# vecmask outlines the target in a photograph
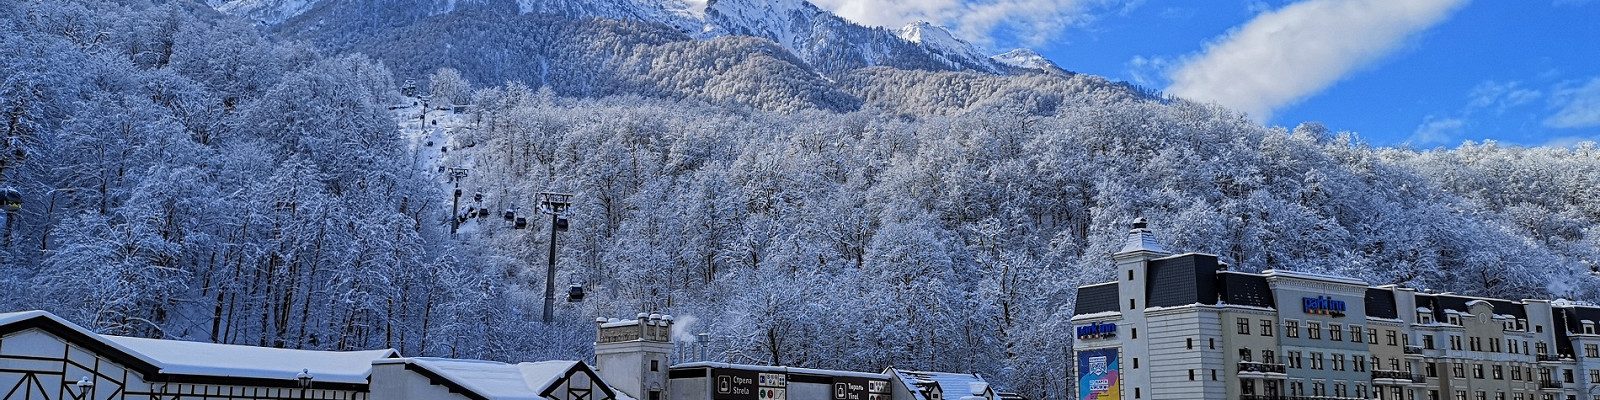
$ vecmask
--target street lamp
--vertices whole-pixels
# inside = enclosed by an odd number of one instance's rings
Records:
[[[311,387],[313,378],[312,374],[310,374],[308,369],[304,369],[299,373],[297,374],[296,379],[301,390],[301,397],[306,399],[306,391]]]
[[[94,385],[94,381],[87,376],[83,376],[75,385],[78,389],[77,399],[83,399],[87,398],[88,391],[92,389]]]
[[[553,313],[555,294],[555,283],[556,232],[568,230],[568,222],[566,214],[571,204],[572,194],[544,192],[539,194],[539,210],[543,213],[551,215],[552,219],[549,246],[547,274],[543,313],[543,322],[548,325],[553,322]]]

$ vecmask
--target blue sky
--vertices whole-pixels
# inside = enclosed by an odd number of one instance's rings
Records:
[[[1018,47],[1030,47],[1068,70],[1108,77],[1240,109],[1266,124],[1292,127],[1305,121],[1318,121],[1337,131],[1352,131],[1373,145],[1430,148],[1488,139],[1519,145],[1568,145],[1585,140],[1600,140],[1600,0],[1305,0],[1299,1],[1057,0],[813,0],[824,7],[841,9],[832,3],[876,3],[875,13],[841,12],[844,16],[869,24],[893,26],[919,18],[943,24],[986,50],[999,52]]]

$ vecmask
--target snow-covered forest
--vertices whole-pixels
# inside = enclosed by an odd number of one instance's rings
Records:
[[[1276,268],[1345,274],[1372,282],[1476,295],[1600,300],[1593,271],[1600,257],[1591,229],[1600,223],[1600,148],[1590,143],[1571,148],[1525,148],[1473,142],[1453,149],[1376,148],[1315,122],[1288,129],[1262,126],[1226,109],[1156,96],[1091,76],[1064,74],[1003,75],[871,67],[820,77],[783,49],[762,39],[731,37],[700,41],[665,33],[657,42],[572,50],[563,60],[591,59],[590,67],[564,66],[559,79],[479,82],[482,77],[514,77],[418,58],[329,51],[311,42],[284,39],[195,3],[79,0],[0,1],[0,180],[26,197],[0,246],[0,310],[46,309],[104,333],[313,349],[395,348],[403,354],[517,361],[590,357],[596,316],[626,316],[645,309],[675,314],[688,333],[709,333],[709,355],[719,361],[872,371],[887,367],[983,373],[999,386],[1037,398],[1059,398],[1064,390],[1074,287],[1112,279],[1110,258],[1135,216],[1145,216],[1166,248],[1216,254],[1239,270]],[[450,236],[451,188],[441,166],[471,168],[460,187],[489,210],[530,210],[539,191],[575,193],[571,231],[559,233],[558,287],[580,282],[590,293],[584,302],[558,304],[555,325],[539,321],[549,223],[534,217],[529,229],[511,229],[497,216],[471,220]],[[468,103],[467,111],[423,124],[398,86],[414,78],[423,93]],[[628,38],[634,22],[562,23]],[[421,132],[444,133],[436,144],[419,143]]]

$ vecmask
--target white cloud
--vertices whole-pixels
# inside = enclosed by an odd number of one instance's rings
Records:
[[[1520,88],[1520,82],[1508,82],[1484,81],[1472,89],[1468,95],[1469,103],[1465,106],[1464,113],[1470,113],[1477,110],[1493,108],[1496,113],[1503,113],[1506,109],[1527,104],[1543,96],[1542,91]]]
[[[1462,131],[1466,124],[1466,120],[1459,118],[1440,118],[1430,115],[1424,121],[1405,142],[1412,145],[1422,147],[1449,144],[1458,133]]]
[[[1204,101],[1211,101],[1246,112],[1258,120],[1266,120],[1275,109],[1289,105],[1324,89],[1358,68],[1365,66],[1400,48],[1405,39],[1444,20],[1454,10],[1465,4],[1467,0],[1308,0],[1260,15],[1208,45],[1203,53],[1189,59],[1168,76],[1173,83],[1166,91],[1179,96]]]
[[[1036,46],[1057,38],[1067,27],[1086,22],[1090,17],[1083,9],[1089,4],[1112,3],[1120,0],[840,0],[810,0],[816,5],[847,19],[866,25],[898,28],[920,20],[950,27],[960,37],[982,47],[992,46],[994,41],[991,35],[998,29],[1008,29],[1030,46]]]
[[[1600,78],[1593,78],[1584,86],[1577,88],[1569,88],[1557,90],[1551,97],[1551,104],[1561,109],[1556,113],[1543,121],[1543,125],[1554,128],[1584,128],[1600,126]]]

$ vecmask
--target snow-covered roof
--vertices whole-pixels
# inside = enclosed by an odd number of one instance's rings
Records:
[[[153,359],[162,373],[188,375],[293,380],[304,370],[308,370],[314,381],[359,384],[368,384],[372,361],[399,356],[397,352],[391,349],[340,352],[276,348],[102,335],[106,339]]]
[[[894,375],[912,394],[915,400],[928,400],[920,390],[919,384],[933,383],[939,386],[943,398],[958,398],[972,395],[971,391],[981,384],[981,392],[992,392],[986,380],[976,373],[952,373],[942,372],[908,371],[891,368],[886,372]],[[979,393],[976,395],[986,397],[984,393]]]
[[[578,361],[560,360],[512,364],[490,361],[432,358],[404,358],[382,361],[378,363],[406,363],[425,369],[487,399],[498,400],[544,400],[539,395],[574,368],[581,368]]]
[[[100,335],[48,312],[35,310],[0,314],[0,327],[41,318],[66,331],[53,334],[79,336],[68,340],[85,340],[100,344],[121,354],[106,354],[124,363],[143,364],[126,366],[149,372],[158,372],[164,374],[289,380],[293,381],[302,370],[308,370],[315,381],[360,384],[367,384],[372,361],[399,355],[394,349],[342,352],[283,349],[195,342]]]
[[[715,368],[736,369],[752,371],[783,373],[793,373],[828,376],[844,376],[874,379],[889,379],[890,375],[866,372],[801,368],[778,366],[767,366],[723,363],[719,362],[691,362],[687,363],[674,364],[669,368],[699,368],[704,367]]]
[[[83,327],[59,317],[52,313],[40,310],[0,313],[0,328],[13,324],[38,318],[43,318],[80,335],[89,340],[93,340],[118,351],[127,356],[151,366],[160,367],[154,359],[115,342],[107,340],[103,337]]]
[[[1327,282],[1355,285],[1366,287],[1368,284],[1364,281],[1342,276],[1309,272],[1277,269],[1269,269],[1261,272],[1262,275],[1270,277],[1278,276],[1285,277],[1312,280],[1317,280]]]
[[[1124,246],[1117,252],[1120,254],[1141,251],[1148,251],[1160,253],[1167,253],[1156,240],[1152,231],[1144,227],[1145,222],[1142,217],[1135,223],[1135,228],[1130,231],[1124,241]]]

